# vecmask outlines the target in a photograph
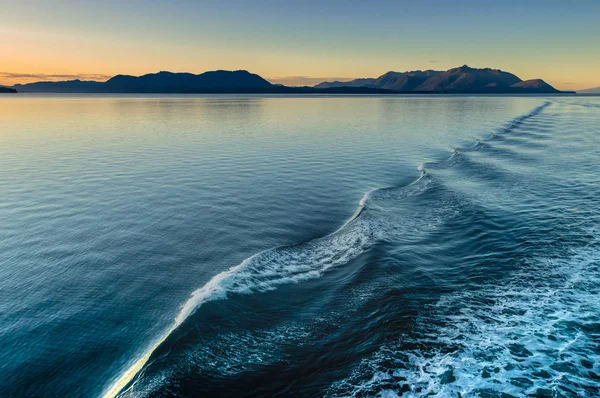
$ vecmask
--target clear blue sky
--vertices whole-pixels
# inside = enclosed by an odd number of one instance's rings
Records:
[[[119,73],[140,74],[162,70],[200,72],[216,69],[247,69],[276,82],[303,84],[332,78],[375,77],[389,70],[444,69],[465,64],[477,67],[494,67],[513,72],[524,79],[540,77],[560,88],[573,89],[600,86],[600,0],[561,1],[551,0],[510,1],[436,0],[413,1],[391,0],[358,1],[322,0],[287,1],[264,0],[146,1],[0,0],[3,21],[0,27],[0,83],[37,80],[41,77],[56,79],[66,76],[101,78]]]

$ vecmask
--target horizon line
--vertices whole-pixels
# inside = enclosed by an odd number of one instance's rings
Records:
[[[292,87],[301,87],[306,86],[311,87],[326,82],[347,82],[359,79],[375,79],[389,72],[403,73],[434,70],[432,71],[446,71],[462,67],[468,67],[474,69],[489,69],[515,74],[499,68],[487,67],[473,67],[463,64],[464,65],[452,67],[447,69],[435,69],[431,68],[400,71],[391,69],[374,77],[370,76],[318,76],[296,75],[265,77],[257,73],[252,72],[247,69],[216,69],[206,70],[202,72],[178,71],[161,70],[137,74],[117,73],[113,75],[98,73],[32,73],[10,72],[0,71],[0,80],[5,79],[16,79],[23,78],[25,82],[22,81],[10,84],[0,83],[0,86],[7,87],[14,87],[20,85],[25,85],[35,83],[72,81],[77,80],[104,83],[114,77],[121,75],[138,77],[166,72],[175,74],[182,73],[200,75],[208,72],[223,71],[231,72],[238,71],[245,71],[259,76],[272,84],[280,84]],[[583,90],[594,89],[600,87],[600,82],[598,85],[594,84],[589,84],[578,89],[568,88],[564,88],[561,90]],[[552,86],[567,86],[576,84],[572,82],[551,83]],[[546,81],[544,78],[521,79],[525,81],[539,79]]]

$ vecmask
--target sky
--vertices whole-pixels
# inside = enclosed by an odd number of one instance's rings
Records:
[[[573,90],[600,86],[600,0],[557,1],[553,0],[490,1],[484,0],[423,0],[419,1],[387,0],[354,1],[328,0],[120,0],[0,0],[0,84],[8,85],[43,80],[65,80],[77,78],[103,81],[116,74],[140,75],[164,70],[197,73],[218,69],[233,70],[244,69],[260,75],[272,82],[293,85],[313,85],[325,80],[348,80],[359,77],[376,77],[390,70],[396,71],[433,69],[444,70],[465,64],[474,67],[491,67],[511,72],[523,79],[541,78],[560,89]]]

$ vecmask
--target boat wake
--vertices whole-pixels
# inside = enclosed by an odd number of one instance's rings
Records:
[[[328,270],[348,263],[379,242],[404,236],[429,232],[449,219],[456,216],[460,210],[460,200],[455,194],[443,191],[436,193],[444,196],[441,206],[411,213],[410,201],[441,185],[428,171],[450,168],[464,160],[460,148],[453,151],[448,159],[438,162],[425,163],[419,166],[420,177],[408,186],[376,189],[366,193],[360,202],[358,210],[341,228],[329,235],[300,244],[275,248],[255,254],[234,267],[215,276],[206,284],[194,292],[178,313],[172,325],[142,356],[129,366],[104,394],[106,398],[132,393],[136,384],[136,378],[150,360],[154,352],[196,311],[204,304],[213,301],[226,299],[230,295],[251,294],[273,290],[282,285],[297,283],[321,277]],[[540,113],[550,103],[545,103],[533,111],[515,120],[499,134],[506,133],[518,127],[526,120]],[[393,214],[382,209],[391,203],[401,204]]]
[[[396,220],[379,218],[377,208],[370,208],[370,204],[385,200],[406,198],[420,195],[432,184],[432,180],[424,173],[419,179],[406,187],[370,191],[362,198],[360,207],[348,222],[332,234],[300,244],[269,249],[252,256],[236,266],[215,276],[204,286],[192,293],[191,297],[182,307],[170,329],[139,359],[132,365],[104,396],[109,397],[117,396],[121,391],[126,392],[134,387],[133,379],[148,361],[155,350],[192,314],[204,304],[212,301],[225,299],[231,294],[249,294],[274,290],[280,285],[297,283],[317,278],[330,269],[347,263],[384,238],[414,229],[425,219],[429,219],[428,225],[432,226],[443,219],[443,210],[433,209],[428,215],[422,215],[420,220]],[[451,210],[447,207],[446,213]]]
[[[349,378],[334,384],[328,392],[328,396],[397,396],[398,392],[416,396],[505,396],[596,396],[600,391],[600,353],[597,348],[600,320],[600,251],[598,235],[593,233],[590,245],[562,257],[534,259],[501,286],[495,284],[473,291],[463,291],[443,296],[437,303],[427,309],[427,315],[417,320],[416,331],[400,338],[398,342],[385,345],[371,358],[362,362]]]

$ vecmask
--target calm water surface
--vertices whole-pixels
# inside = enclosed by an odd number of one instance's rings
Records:
[[[600,97],[325,97],[197,96],[177,97],[0,95],[0,395],[9,397],[158,396],[485,396],[599,396],[600,388]]]

